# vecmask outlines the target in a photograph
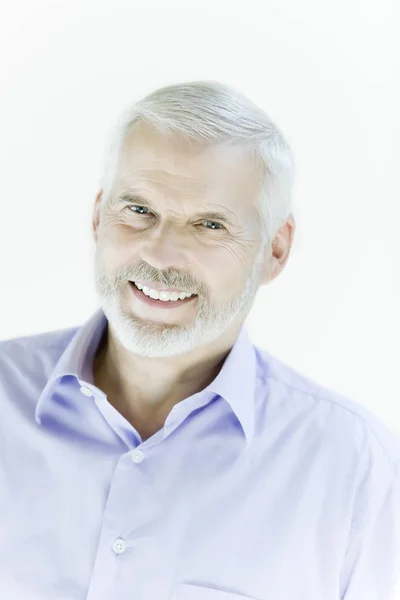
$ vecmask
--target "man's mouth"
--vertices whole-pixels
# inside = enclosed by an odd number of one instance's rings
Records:
[[[134,295],[148,305],[157,308],[171,308],[186,304],[197,298],[197,294],[191,294],[184,292],[170,292],[154,290],[140,284],[130,281],[130,286]]]

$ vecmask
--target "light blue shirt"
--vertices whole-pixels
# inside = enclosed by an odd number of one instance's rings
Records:
[[[308,379],[277,358],[252,344],[244,327],[218,375],[208,387],[175,405],[162,428],[144,442],[133,426],[109,403],[105,394],[93,384],[92,361],[107,322],[101,308],[82,326],[0,342],[0,599],[11,600],[388,600],[400,576],[400,438],[361,405]]]

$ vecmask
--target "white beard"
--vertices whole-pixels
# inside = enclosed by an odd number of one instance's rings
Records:
[[[122,310],[119,299],[119,289],[110,285],[102,267],[100,259],[96,253],[95,280],[96,292],[105,315],[116,337],[124,348],[131,353],[150,358],[171,357],[186,353],[195,348],[209,343],[218,338],[229,326],[239,313],[243,312],[243,321],[252,305],[260,284],[259,276],[264,259],[264,247],[261,247],[243,287],[242,292],[238,295],[218,304],[210,304],[204,296],[200,295],[197,299],[196,316],[191,323],[181,325],[150,321],[146,321]]]

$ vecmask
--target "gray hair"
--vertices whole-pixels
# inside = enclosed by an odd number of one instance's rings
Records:
[[[101,187],[103,191],[103,201],[107,198],[112,189],[122,145],[126,135],[138,121],[145,121],[162,133],[176,133],[186,139],[214,143],[229,141],[242,143],[265,167],[265,175],[260,185],[260,194],[256,202],[256,207],[259,213],[263,246],[270,245],[279,229],[291,214],[291,198],[294,175],[294,161],[291,149],[287,141],[267,113],[236,89],[216,81],[195,81],[175,84],[158,89],[124,111],[118,120],[115,130],[111,134],[106,155]]]

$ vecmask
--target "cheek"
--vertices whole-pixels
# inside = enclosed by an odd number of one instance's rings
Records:
[[[243,262],[244,258],[241,253],[235,251],[231,248],[225,248],[217,252],[208,253],[203,253],[201,258],[202,270],[204,273],[204,282],[206,283],[210,297],[228,296],[235,292],[242,287],[246,274],[246,268]]]
[[[99,253],[99,257],[107,271],[108,272],[114,272],[124,266],[134,264],[137,260],[136,251],[137,244],[128,243],[126,234],[122,233],[121,228],[116,228],[105,230],[104,235],[98,244],[97,252]]]
[[[98,277],[101,277],[106,280],[110,284],[115,285],[116,276],[118,275],[118,272],[122,265],[121,256],[113,246],[106,245],[96,250],[96,272]]]
[[[220,244],[218,248],[213,252],[212,256],[205,257],[208,265],[212,265],[213,270],[217,271],[227,277],[234,277],[243,272],[246,268],[248,262],[248,257],[249,249],[239,244]]]

